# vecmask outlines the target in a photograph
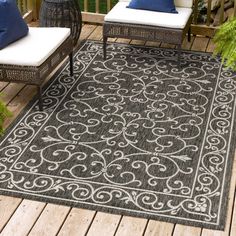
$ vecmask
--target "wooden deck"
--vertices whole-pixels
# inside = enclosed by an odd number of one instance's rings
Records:
[[[49,204],[17,198],[2,196],[0,194],[0,236],[23,236],[27,235],[34,236],[51,236],[55,235],[64,236],[82,236],[86,235],[91,236],[109,236],[113,235],[118,236],[230,236],[236,236],[236,197],[235,193],[236,187],[236,155],[234,161],[233,173],[230,190],[227,223],[225,231],[217,231],[162,222],[138,218],[129,217],[120,215],[115,215],[64,206]],[[11,119],[7,120],[5,126],[8,126],[36,93],[36,88],[33,86],[26,86],[22,84],[16,84],[0,83],[0,90],[2,94],[1,98],[7,105],[14,115]],[[214,44],[209,38],[199,37],[193,37],[190,43],[184,40],[183,48],[191,50],[212,52],[214,48]],[[102,27],[98,26],[85,24],[82,30],[81,39],[102,40]],[[163,43],[143,42],[143,41],[120,39],[111,39],[113,41],[138,45],[148,45],[164,47],[172,47],[174,46]]]

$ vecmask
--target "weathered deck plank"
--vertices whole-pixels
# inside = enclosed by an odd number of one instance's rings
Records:
[[[196,51],[200,51],[205,52],[208,44],[209,42],[209,38],[201,37],[195,37],[192,45],[191,50]]]
[[[1,82],[0,85],[0,91],[2,91],[8,84],[8,82]]]
[[[96,212],[95,211],[87,210],[83,209],[73,208],[67,218],[61,229],[58,234],[58,236],[85,236],[89,228],[92,223]]]
[[[95,25],[91,25],[87,24],[83,26],[81,32],[80,37],[80,41],[87,39],[96,28],[96,27]]]
[[[1,236],[24,236],[28,234],[32,227],[35,223],[37,221],[38,217],[43,210],[46,205],[45,203],[34,201],[27,200],[23,200],[13,215],[10,219],[7,224],[3,229],[1,233]]]
[[[184,225],[177,224],[174,231],[173,236],[190,236],[188,235],[195,236],[200,236],[201,234],[201,228],[197,227],[184,226]]]
[[[174,224],[170,223],[157,221],[151,220],[149,220],[144,236],[172,236],[172,235],[174,228]]]
[[[67,216],[70,210],[70,207],[57,205],[53,204],[47,204],[40,216],[28,235],[31,236],[37,236],[41,235],[48,236],[52,236],[57,235],[58,232],[60,228]]]
[[[189,43],[186,36],[182,44],[182,49],[185,50],[190,50],[195,39],[195,36],[192,36],[190,41]]]
[[[236,236],[236,189],[235,187],[234,202],[234,206],[231,222],[231,228],[230,235],[232,236]]]
[[[131,39],[130,44],[135,45],[144,45],[145,43],[145,41],[141,40],[132,40]]]
[[[1,231],[7,223],[11,217],[14,213],[17,208],[20,204],[22,200],[23,199],[11,197],[5,196],[0,196],[0,233]]]
[[[91,40],[101,40],[103,36],[102,31],[102,26],[97,26],[95,30],[89,35],[88,39]]]
[[[1,99],[5,104],[8,104],[20,91],[24,86],[24,84],[18,84],[10,83],[10,84],[6,86],[2,92]]]
[[[129,44],[131,40],[129,39],[125,39],[119,38],[115,40],[117,41],[115,42],[120,43],[124,43]]]
[[[25,86],[8,104],[8,108],[12,113],[13,116],[7,119],[4,126],[5,126],[5,128],[9,126],[12,122],[19,114],[33,97],[36,93],[36,89],[35,86]]]
[[[132,217],[124,216],[123,217],[121,221],[118,229],[115,235],[116,236],[141,236],[144,234],[148,220],[146,219]]]
[[[98,212],[95,217],[89,230],[87,234],[85,235],[90,236],[95,236],[100,235],[113,236],[115,233],[121,219],[121,215],[117,215],[104,213],[102,212]]]

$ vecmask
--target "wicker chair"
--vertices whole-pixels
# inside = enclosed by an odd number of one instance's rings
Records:
[[[108,37],[118,37],[123,38],[144,40],[155,41],[161,41],[163,42],[177,45],[178,53],[178,62],[180,62],[181,46],[183,40],[188,32],[188,39],[190,42],[190,27],[192,20],[192,10],[193,0],[175,0],[175,3],[178,14],[164,13],[152,11],[139,10],[127,8],[128,3],[129,4],[130,0],[120,0],[105,17],[103,28],[104,57],[106,60],[106,45]]]
[[[0,51],[0,81],[24,83],[38,86],[39,108],[41,111],[43,107],[41,92],[42,85],[48,75],[69,55],[70,59],[70,74],[73,75],[73,44],[69,28],[42,28],[38,27],[36,28],[30,28],[27,36],[9,45]]]

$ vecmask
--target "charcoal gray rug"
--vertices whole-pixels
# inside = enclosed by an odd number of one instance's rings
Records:
[[[4,194],[102,211],[217,229],[223,229],[225,223],[228,193],[234,152],[234,130],[236,91],[236,74],[222,68],[219,59],[212,58],[210,54],[183,51],[181,68],[175,61],[176,54],[174,50],[116,44],[108,44],[108,59],[103,62],[102,43],[87,41],[75,55],[75,76],[70,78],[68,65],[64,65],[62,69],[44,89],[44,112],[39,112],[36,98],[22,113],[7,131],[0,144],[0,192]]]

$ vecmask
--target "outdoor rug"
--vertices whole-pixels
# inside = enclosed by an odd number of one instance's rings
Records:
[[[39,112],[36,97],[7,131],[0,144],[0,193],[19,197],[120,214],[217,229],[223,229],[226,217],[228,193],[234,153],[235,132],[233,127],[235,118],[236,74],[223,68],[218,58],[212,58],[210,54],[186,51],[182,53],[181,68],[176,62],[176,51],[172,49],[165,49],[117,44],[109,44],[107,61],[103,60],[102,43],[86,41],[75,55],[74,77],[69,77],[69,65],[64,65],[60,73],[54,76],[44,89],[44,112]]]

